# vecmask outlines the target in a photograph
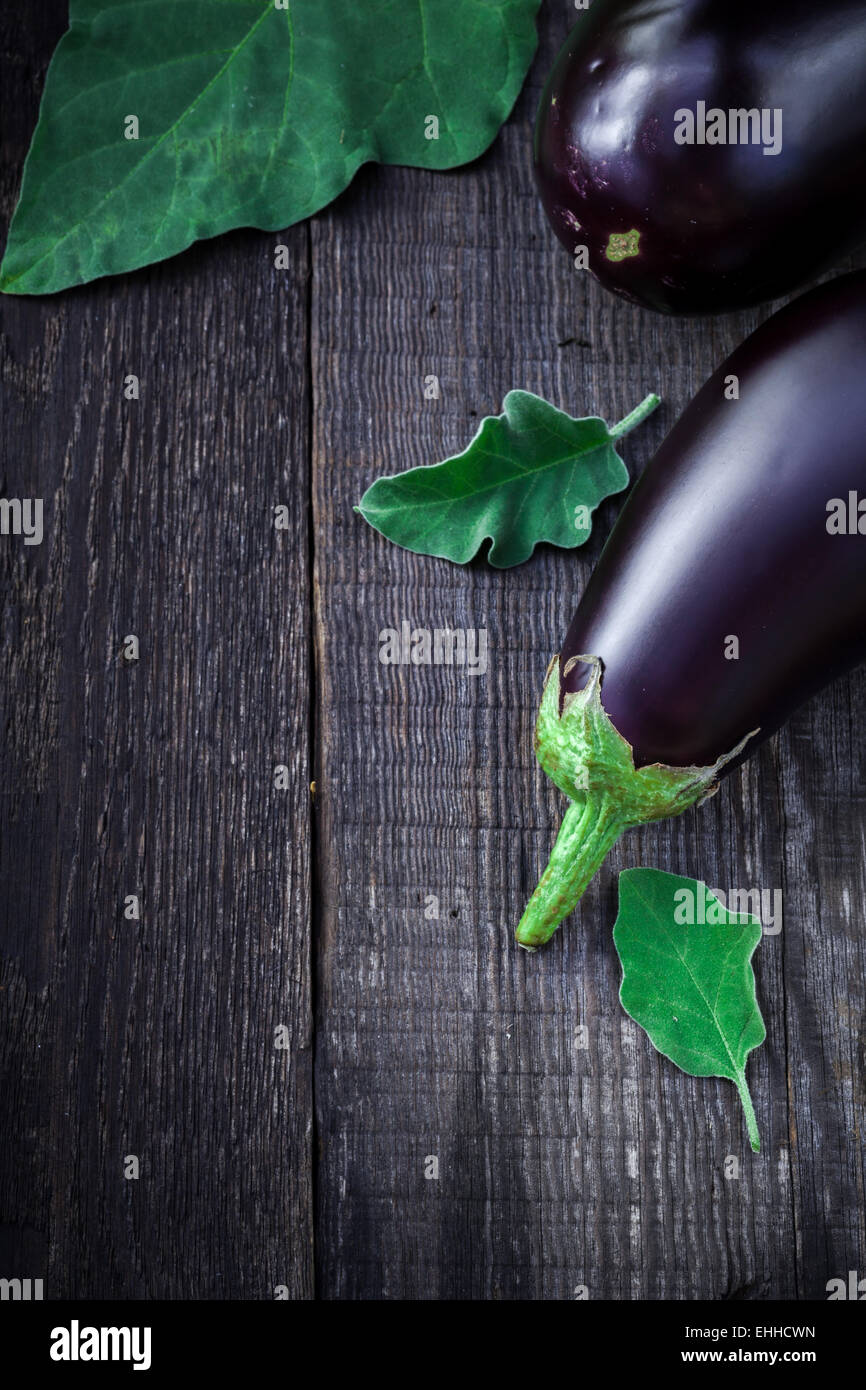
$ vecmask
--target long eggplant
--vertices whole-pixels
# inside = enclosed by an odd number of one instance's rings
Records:
[[[717,791],[719,779],[776,730],[794,708],[842,672],[866,659],[866,272],[856,272],[815,289],[772,316],[716,370],[681,416],[632,490],[577,609],[561,651],[549,667],[536,730],[536,751],[544,769],[571,800],[550,863],[518,926],[517,940],[530,949],[546,941],[574,905],[623,829],[679,813]]]
[[[676,314],[725,311],[788,294],[866,235],[866,3],[862,0],[596,0],[569,35],[544,90],[536,126],[535,171],[541,198],[554,229],[572,254],[585,246],[589,269],[609,288],[645,306]]]

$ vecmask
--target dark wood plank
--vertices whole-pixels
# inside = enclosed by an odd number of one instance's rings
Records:
[[[275,273],[272,236],[241,233],[151,270],[45,300],[2,299],[3,495],[45,498],[45,540],[38,548],[1,538],[3,791],[0,807],[2,895],[2,1078],[10,1119],[0,1127],[0,1274],[45,1279],[45,1297],[272,1298],[278,1284],[300,1299],[312,1290],[309,711],[307,228],[287,234],[294,268]],[[9,55],[7,153],[17,184],[47,59],[66,8],[56,4],[44,29],[27,10],[4,13],[2,50]],[[126,633],[140,637],[142,659],[130,666],[120,654]],[[141,400],[124,400],[123,379],[130,371],[141,377]],[[126,895],[141,895],[141,920],[123,919]],[[289,504],[289,530],[274,531],[272,507]],[[288,790],[275,790],[272,769],[281,762],[291,770]],[[140,1179],[123,1178],[128,1153],[140,1158]],[[8,223],[15,188],[6,176],[2,211]],[[275,1028],[286,1027],[289,1050],[275,1049]]]
[[[860,673],[805,710],[702,810],[624,838],[558,941],[532,957],[513,948],[512,931],[558,828],[563,802],[533,762],[531,736],[541,681],[618,506],[607,504],[583,553],[543,553],[503,576],[477,561],[465,569],[398,551],[366,527],[351,509],[373,477],[455,453],[512,386],[536,390],[566,409],[618,418],[655,387],[666,405],[624,449],[635,474],[708,372],[769,310],[712,320],[670,321],[630,308],[573,271],[545,227],[530,183],[529,134],[541,82],[569,16],[545,12],[543,48],[514,116],[490,153],[471,168],[446,177],[413,171],[365,170],[340,202],[313,223],[313,322],[315,586],[319,680],[319,894],[316,1094],[319,1137],[317,1256],[320,1294],[327,1298],[563,1298],[720,1298],[822,1296],[827,1278],[866,1265],[863,1222],[863,799],[858,787],[865,740],[853,717],[865,685]],[[704,878],[711,886],[784,889],[785,930],[765,939],[756,967],[769,1040],[749,1068],[765,1149],[753,1157],[732,1086],[684,1077],[656,1053],[618,1005],[619,970],[611,939],[618,870],[641,862]],[[488,674],[473,679],[452,668],[382,666],[377,634],[406,620],[416,627],[487,627],[491,646]],[[424,400],[426,374],[440,376],[441,400]],[[426,1156],[438,1156],[439,1180],[425,1179]],[[737,1180],[723,1175],[728,1154],[741,1164]],[[577,1024],[589,1028],[589,1048],[577,1046]]]

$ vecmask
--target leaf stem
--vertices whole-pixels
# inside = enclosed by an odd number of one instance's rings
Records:
[[[736,1077],[735,1082],[745,1114],[749,1138],[751,1147],[754,1152],[760,1152],[760,1138],[756,1116],[753,1104],[745,1077],[745,1070],[741,1070]]]
[[[649,393],[644,400],[616,425],[609,430],[610,438],[614,440],[619,439],[636,427],[654,411],[660,403],[660,397],[654,393]]]
[[[516,931],[517,943],[529,951],[548,941],[564,918],[570,914],[624,828],[607,795],[599,797],[587,794],[569,804],[545,872],[526,908]]]

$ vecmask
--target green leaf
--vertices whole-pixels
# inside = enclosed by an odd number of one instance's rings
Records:
[[[490,564],[504,569],[528,560],[538,542],[546,541],[568,549],[584,544],[591,531],[591,512],[604,498],[622,490],[628,483],[627,471],[613,443],[644,419],[660,402],[652,393],[612,431],[598,416],[575,419],[528,391],[512,390],[505,396],[502,415],[485,418],[465,452],[437,464],[414,468],[396,476],[380,478],[368,488],[357,509],[374,528],[405,549],[464,563],[473,557],[487,538],[493,540],[488,556]]]
[[[745,1078],[747,1055],[765,1040],[765,1027],[757,1004],[751,958],[761,938],[761,922],[748,914],[730,913],[701,883],[656,870],[639,868],[622,872],[619,881],[619,910],[613,937],[624,970],[620,996],[624,1009],[648,1034],[655,1048],[692,1076],[720,1076],[734,1081],[744,1108],[752,1149],[761,1150],[757,1122]]]
[[[103,275],[127,271],[178,253],[193,242],[245,224],[276,231],[311,215],[338,196],[366,160],[442,170],[473,160],[489,145],[514,103],[536,45],[534,18],[540,0],[291,0],[282,9],[265,0],[70,0],[70,27],[53,56],[0,276],[0,289],[21,294],[49,293]],[[138,117],[138,139],[125,138],[127,116]],[[428,116],[438,119],[438,138],[432,138]]]

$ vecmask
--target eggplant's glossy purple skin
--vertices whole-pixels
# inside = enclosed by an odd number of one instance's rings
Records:
[[[556,233],[572,253],[579,244],[588,247],[590,269],[605,286],[647,307],[684,314],[726,311],[790,293],[866,235],[866,3],[862,0],[596,0],[568,37],[544,91],[536,125],[535,170],[542,201]],[[781,151],[765,156],[762,144],[676,144],[677,111],[696,108],[700,100],[710,109],[781,110]],[[611,245],[610,237],[636,233],[628,242]]]
[[[677,766],[711,765],[755,728],[763,739],[777,729],[792,709],[836,675],[866,659],[866,534],[829,534],[829,500],[866,500],[866,272],[858,272],[815,289],[770,318],[715,372],[684,412],[636,484],[611,534],[564,641],[561,670],[573,655],[596,655],[603,661],[602,703],[614,726],[632,745],[638,767],[656,761]],[[562,690],[578,690],[586,682],[587,668],[578,663],[564,679]],[[739,380],[739,400],[725,399],[726,380],[733,375]],[[739,659],[725,658],[730,637],[739,641]]]

